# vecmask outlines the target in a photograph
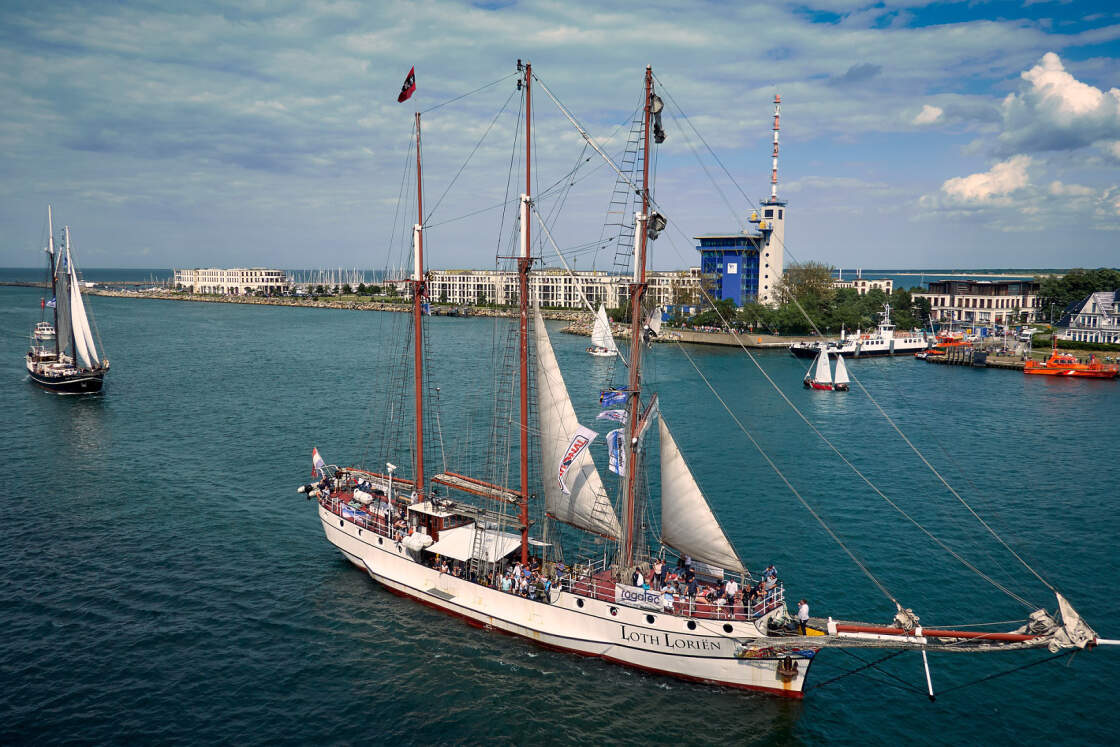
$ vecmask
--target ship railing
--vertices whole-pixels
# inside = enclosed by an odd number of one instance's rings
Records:
[[[327,498],[320,498],[319,503],[330,512],[363,528],[386,537],[391,536],[391,528],[386,515],[363,508],[357,508],[350,505],[352,494],[345,492],[340,495],[334,494]]]
[[[661,612],[684,617],[711,619],[748,621],[760,618],[780,607],[785,607],[784,585],[778,584],[772,589],[763,591],[753,599],[743,599],[743,591],[736,599],[734,604],[730,605],[724,600],[714,603],[701,596],[690,598],[686,594],[674,593],[671,608],[662,604]],[[565,577],[560,585],[562,589],[578,596],[612,603],[618,599],[616,582],[605,575],[605,570],[597,573],[578,573]],[[580,566],[579,571],[587,570],[587,566]],[[625,606],[638,606],[619,602]]]

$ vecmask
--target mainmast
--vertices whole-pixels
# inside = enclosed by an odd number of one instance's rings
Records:
[[[77,279],[70,266],[72,262],[70,247],[71,247],[69,226],[64,226],[65,248],[64,260],[66,264],[66,270],[68,275],[67,289],[71,299],[68,299],[67,312],[69,316],[68,325],[70,334],[71,354],[74,366],[78,367],[78,348],[75,336],[73,303],[70,302],[75,291],[74,284]],[[80,287],[76,290],[80,295]],[[56,326],[56,341],[58,336]],[[56,310],[57,308],[57,297],[56,299]]]
[[[55,346],[56,360],[61,360],[60,356],[62,351],[58,333],[58,319],[57,278],[57,269],[55,265],[56,261],[53,238],[53,227],[52,208],[48,204],[48,250],[49,258],[48,262],[50,271],[54,323],[55,335]]]
[[[425,289],[423,254],[423,226],[420,113],[416,112],[416,157],[418,218],[414,228],[414,271],[410,282],[413,293],[414,351],[415,401],[415,439],[416,443],[414,476],[417,501],[423,499],[424,485],[423,369],[423,345],[422,306]]]
[[[630,286],[631,320],[631,337],[628,391],[628,436],[626,468],[624,487],[622,537],[620,564],[622,568],[629,568],[634,560],[636,525],[635,507],[638,446],[637,434],[641,432],[640,366],[642,351],[642,331],[643,321],[641,304],[646,287],[646,270],[647,224],[649,212],[649,160],[651,105],[653,96],[651,67],[647,65],[645,77],[645,95],[642,162],[642,209],[635,217],[635,254],[633,280]]]
[[[526,173],[525,190],[520,199],[521,248],[518,265],[520,326],[519,333],[519,357],[520,369],[519,378],[520,428],[520,509],[521,563],[528,564],[528,540],[529,518],[528,508],[529,474],[528,452],[529,446],[528,377],[528,318],[529,272],[532,262],[530,254],[531,163],[531,63],[524,64],[525,106],[525,165]],[[522,67],[519,59],[518,68]]]

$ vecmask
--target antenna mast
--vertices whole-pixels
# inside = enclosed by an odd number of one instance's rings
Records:
[[[772,164],[771,189],[770,202],[777,202],[778,165],[779,147],[780,116],[781,102],[780,95],[775,94],[774,99],[773,142]]]

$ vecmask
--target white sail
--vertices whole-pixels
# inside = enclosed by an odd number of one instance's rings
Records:
[[[835,385],[847,385],[850,381],[842,355],[837,356],[836,370],[834,380]]]
[[[673,438],[663,417],[659,421],[661,464],[661,502],[662,542],[700,562],[741,573],[747,572],[705,499]]]
[[[537,395],[541,437],[542,474],[548,476],[544,480],[545,507],[547,512],[558,520],[610,538],[621,537],[621,526],[603,486],[590,452],[585,450],[566,472],[565,480],[571,494],[565,494],[553,477],[579,424],[561,373],[540,312],[536,308],[534,316],[534,339],[536,350]]]
[[[82,362],[88,368],[96,368],[100,363],[82,298],[79,282],[67,247],[67,260],[69,275],[71,298],[71,317],[76,351]]]
[[[656,336],[660,334],[662,323],[662,312],[661,307],[656,307],[651,311],[647,321],[647,327],[652,334]]]
[[[830,384],[832,381],[828,353],[822,348],[817,358],[815,366],[815,372],[813,378],[816,383],[823,384]]]
[[[610,323],[604,307],[601,303],[595,317],[591,338],[592,345],[601,348],[614,352],[618,350],[611,332]]]

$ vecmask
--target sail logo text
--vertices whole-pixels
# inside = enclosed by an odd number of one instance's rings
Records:
[[[630,631],[622,624],[621,629],[621,637],[625,642],[640,643],[676,650],[721,651],[721,642],[702,639],[679,638],[672,636],[668,633],[656,633],[630,629]]]

